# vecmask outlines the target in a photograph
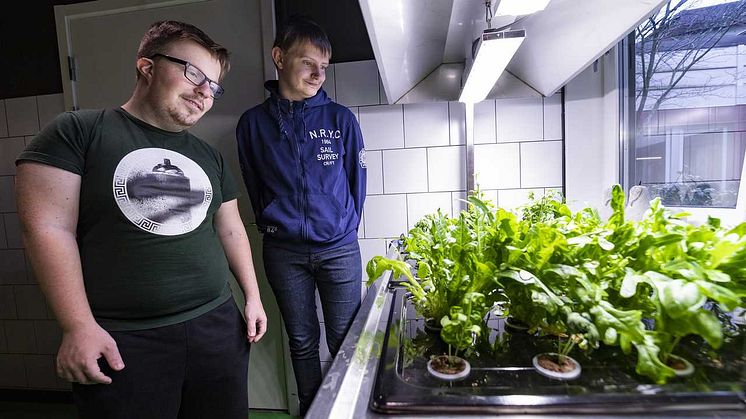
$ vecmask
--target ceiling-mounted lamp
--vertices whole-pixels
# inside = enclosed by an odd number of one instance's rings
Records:
[[[531,14],[545,9],[550,0],[500,0],[495,13],[495,15],[503,15],[518,16]]]
[[[477,40],[476,50],[473,62],[459,98],[459,102],[474,103],[484,100],[489,93],[525,38],[525,29],[515,30],[499,31],[495,29],[486,29]]]

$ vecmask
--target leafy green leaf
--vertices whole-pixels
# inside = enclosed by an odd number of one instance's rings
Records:
[[[665,308],[666,313],[673,319],[677,319],[694,311],[703,306],[706,301],[706,296],[700,292],[700,287],[693,283],[686,282],[683,280],[671,280],[661,286],[661,294],[660,298]]]

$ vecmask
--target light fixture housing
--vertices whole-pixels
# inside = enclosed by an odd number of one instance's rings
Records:
[[[545,9],[550,0],[500,0],[496,10],[495,15],[502,15],[519,16],[531,14]]]
[[[525,30],[521,29],[517,30],[498,31],[494,29],[486,29],[477,41],[478,43],[473,62],[458,100],[465,103],[475,103],[484,100],[489,93],[525,38]]]

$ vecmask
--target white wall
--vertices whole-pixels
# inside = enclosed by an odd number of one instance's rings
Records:
[[[566,196],[569,206],[575,210],[588,205],[600,208],[602,204],[603,191],[619,181],[619,142],[619,111],[617,77],[617,54],[615,48],[587,68],[565,86],[565,122]]]
[[[391,240],[408,231],[424,215],[439,209],[449,214],[456,214],[462,209],[466,191],[466,156],[464,132],[464,112],[461,103],[442,102],[396,105],[388,105],[381,87],[375,62],[371,61],[332,64],[324,86],[328,93],[340,103],[351,108],[357,115],[365,141],[368,172],[368,195],[359,236],[364,266],[373,255],[384,255]],[[526,202],[531,191],[541,195],[545,189],[562,188],[562,132],[561,93],[548,98],[537,97],[488,100],[475,105],[475,169],[481,189],[500,206],[513,208]]]

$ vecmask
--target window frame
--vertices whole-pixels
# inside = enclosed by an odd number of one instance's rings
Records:
[[[635,30],[618,42],[618,49],[620,56],[618,62],[619,106],[620,136],[619,153],[619,180],[625,191],[629,191],[632,186],[635,170],[635,161],[634,157],[636,142],[635,134],[636,128],[635,107],[636,103],[635,92],[636,86],[635,67]],[[695,224],[705,223],[709,217],[719,218],[723,225],[733,226],[746,221],[746,151],[741,169],[741,180],[739,185],[735,208],[674,206],[665,207],[675,213],[683,212],[689,214],[685,219]]]

